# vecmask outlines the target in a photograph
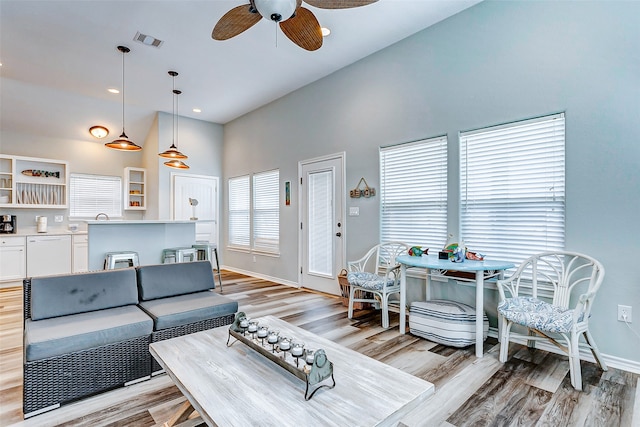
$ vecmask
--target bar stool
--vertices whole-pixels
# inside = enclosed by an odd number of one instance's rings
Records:
[[[105,260],[103,266],[104,270],[111,270],[119,268],[135,267],[140,265],[139,260],[138,253],[131,251],[121,251],[119,252],[109,252],[105,254]],[[122,264],[126,263],[125,267],[117,264]]]
[[[191,262],[197,260],[197,253],[196,249],[189,247],[179,247],[177,248],[167,248],[163,250],[162,257],[162,262],[166,264],[167,263],[174,263]]]
[[[215,246],[207,242],[197,242],[191,247],[197,250],[197,260],[207,260],[212,261],[212,255],[211,257],[212,252],[214,255],[216,266],[217,275],[220,286],[220,291],[223,292],[221,276],[217,248],[216,244]]]

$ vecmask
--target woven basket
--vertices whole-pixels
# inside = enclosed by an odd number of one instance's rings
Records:
[[[350,285],[347,279],[347,275],[348,273],[346,269],[342,269],[338,276],[338,280],[340,287],[341,291],[341,295],[342,304],[348,307],[349,303],[350,289]],[[365,292],[361,290],[356,290],[354,294],[355,299],[359,299],[364,298],[373,299],[373,295],[371,293]],[[367,309],[372,305],[370,303],[358,302],[354,302],[353,307],[354,309],[358,310]]]

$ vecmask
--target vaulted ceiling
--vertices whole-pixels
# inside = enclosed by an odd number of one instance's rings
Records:
[[[98,124],[106,125],[115,137],[122,129],[122,94],[111,94],[106,89],[122,87],[122,54],[115,48],[119,45],[128,46],[132,51],[125,56],[125,117],[127,132],[134,141],[144,141],[156,111],[172,112],[173,103],[171,70],[177,71],[176,88],[182,90],[179,100],[179,115],[223,124],[272,101],[476,4],[480,0],[382,0],[366,6],[339,10],[319,9],[303,3],[331,33],[318,51],[311,52],[301,49],[286,38],[273,22],[263,19],[244,33],[225,41],[212,40],[211,33],[214,25],[224,13],[248,0],[129,0],[125,1],[31,0],[0,0],[0,123],[2,130],[90,141],[88,127]],[[138,32],[163,41],[159,48],[133,40]],[[201,113],[192,112],[194,108],[202,109]]]

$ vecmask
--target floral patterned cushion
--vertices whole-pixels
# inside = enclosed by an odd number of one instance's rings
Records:
[[[573,310],[562,308],[532,297],[518,297],[514,298],[508,298],[498,304],[498,312],[507,319],[515,323],[531,328],[549,332],[566,333],[570,332],[573,322]]]
[[[359,287],[371,290],[382,290],[384,287],[391,286],[394,284],[393,278],[386,279],[373,273],[365,272],[348,272],[347,279],[350,285]]]

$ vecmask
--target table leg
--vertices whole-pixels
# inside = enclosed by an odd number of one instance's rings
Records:
[[[483,316],[484,312],[483,307],[483,296],[484,274],[484,270],[477,270],[476,273],[476,338],[476,357],[480,358],[483,357]]]
[[[401,263],[400,272],[400,298],[399,305],[400,303],[399,324],[400,334],[405,334],[406,326],[406,280],[407,266]]]
[[[194,411],[195,410],[189,400],[186,400],[180,407],[174,415],[168,421],[163,424],[163,427],[171,427],[183,422],[187,420]]]
[[[431,286],[430,279],[430,269],[426,267],[425,272],[426,270],[425,287],[425,300],[430,302],[431,298],[431,289],[430,284]]]

